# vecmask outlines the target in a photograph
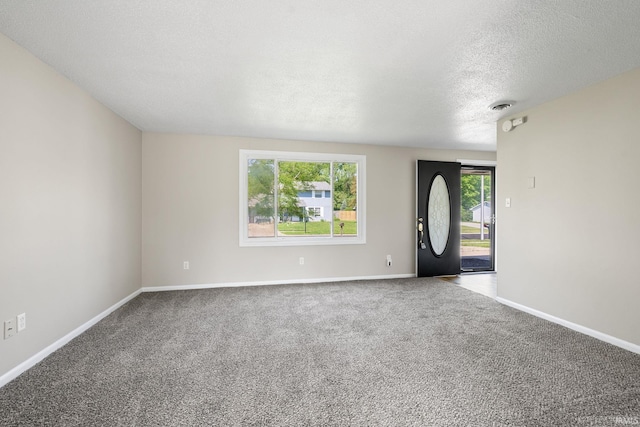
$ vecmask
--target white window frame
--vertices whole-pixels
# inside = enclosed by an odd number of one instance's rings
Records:
[[[239,246],[243,247],[266,246],[300,246],[325,245],[366,244],[366,155],[357,155],[322,153],[288,152],[252,150],[239,150]],[[324,162],[346,162],[357,163],[358,167],[357,192],[357,216],[358,232],[357,236],[341,236],[334,231],[334,235],[322,236],[304,236],[248,237],[248,159],[270,159],[277,161]],[[330,188],[333,196],[333,178]]]
[[[307,211],[307,215],[315,218],[324,216],[324,208],[322,207],[313,206],[309,207],[306,207]]]

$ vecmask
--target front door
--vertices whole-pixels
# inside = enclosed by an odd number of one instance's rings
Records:
[[[461,163],[425,161],[419,160],[417,164],[417,277],[426,277],[448,275],[455,275],[460,273],[460,180]]]

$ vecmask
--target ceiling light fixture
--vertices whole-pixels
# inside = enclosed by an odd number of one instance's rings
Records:
[[[490,105],[489,108],[493,111],[502,111],[507,109],[511,107],[515,104],[515,101],[500,101]]]

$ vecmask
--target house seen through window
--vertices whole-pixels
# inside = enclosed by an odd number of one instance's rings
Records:
[[[364,183],[364,156],[270,152],[258,152],[241,150],[241,245],[304,244],[364,243],[364,213],[362,204]]]

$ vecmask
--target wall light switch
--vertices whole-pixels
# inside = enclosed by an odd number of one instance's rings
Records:
[[[535,188],[535,177],[533,176],[531,176],[527,178],[527,188],[529,189],[531,189]]]
[[[506,208],[510,208],[511,206],[511,198],[506,198],[505,201],[505,206]]]
[[[189,270],[190,268],[189,261],[184,261],[183,264],[183,269],[185,270]]]

